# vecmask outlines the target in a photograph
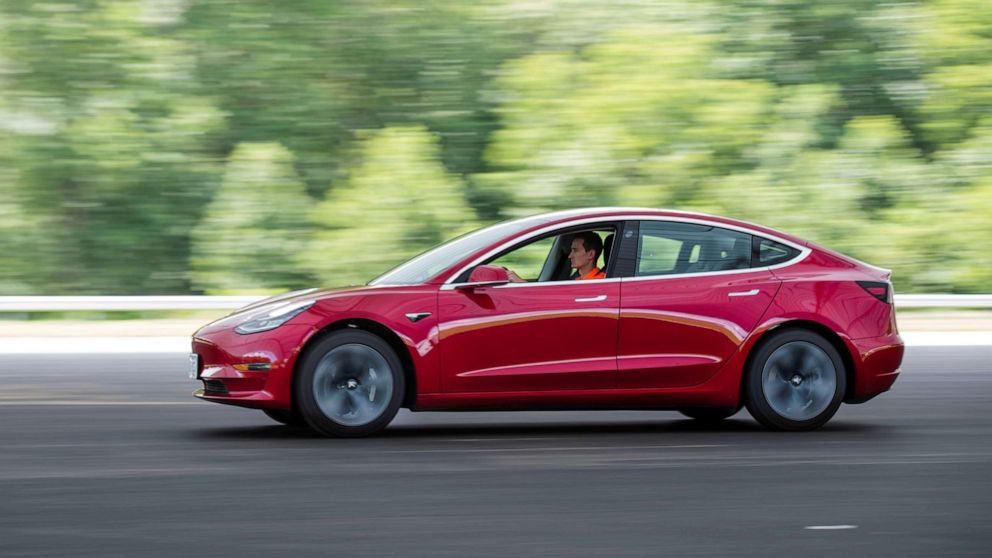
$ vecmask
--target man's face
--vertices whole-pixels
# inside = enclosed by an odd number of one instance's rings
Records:
[[[571,267],[575,269],[580,269],[590,264],[594,264],[593,258],[594,258],[596,254],[594,250],[587,251],[583,242],[582,239],[577,238],[572,240],[569,258]]]

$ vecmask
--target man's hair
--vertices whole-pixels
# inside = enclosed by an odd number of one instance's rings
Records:
[[[594,250],[596,255],[593,261],[595,264],[603,250],[603,244],[602,240],[598,234],[592,231],[583,231],[575,235],[574,238],[582,240],[583,245],[585,250],[587,251]]]

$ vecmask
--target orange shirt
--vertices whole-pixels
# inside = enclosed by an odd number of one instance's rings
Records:
[[[596,266],[585,275],[578,276],[574,279],[577,280],[602,279],[606,278],[606,274],[597,267]]]

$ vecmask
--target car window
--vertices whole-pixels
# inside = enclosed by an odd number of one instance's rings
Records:
[[[767,239],[760,239],[758,246],[758,260],[754,266],[767,266],[785,262],[795,257],[800,251],[796,249]]]
[[[462,235],[430,249],[390,270],[369,282],[369,285],[389,285],[418,284],[435,276],[455,263],[500,239],[544,222],[554,216],[546,214],[499,223]]]
[[[647,276],[710,272],[749,268],[751,263],[751,235],[718,227],[686,223],[658,221],[644,221],[640,222],[636,276]]]
[[[501,266],[513,270],[522,278],[528,281],[537,281],[554,245],[556,237],[552,236],[528,244],[492,260],[489,265]]]
[[[650,275],[674,272],[678,261],[678,257],[683,245],[683,241],[677,239],[650,234],[642,235],[638,268],[638,275]]]
[[[522,279],[529,282],[566,281],[574,278],[575,270],[570,266],[569,255],[572,241],[581,230],[572,229],[565,233],[555,234],[527,242],[489,260],[482,264],[501,266],[513,271]],[[616,232],[615,228],[596,227],[588,230],[595,233],[603,242],[612,241],[611,236]],[[601,250],[595,265],[605,272],[606,268],[604,250]],[[469,275],[466,271],[457,281],[465,281]]]

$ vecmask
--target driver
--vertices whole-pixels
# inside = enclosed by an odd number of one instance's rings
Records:
[[[596,265],[603,248],[602,240],[598,234],[592,231],[585,231],[576,234],[571,243],[569,258],[571,267],[576,270],[571,277],[576,280],[604,279],[607,275]],[[510,282],[525,282],[527,281],[511,270],[507,270]]]

